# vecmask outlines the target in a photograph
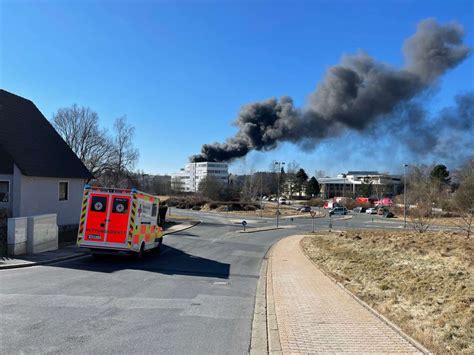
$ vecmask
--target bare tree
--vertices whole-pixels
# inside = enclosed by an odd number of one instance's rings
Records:
[[[135,128],[127,123],[126,117],[121,117],[116,119],[114,125],[115,135],[113,139],[114,150],[112,159],[112,173],[114,185],[120,185],[122,180],[129,175],[136,163],[139,157],[139,152],[133,145],[133,140]]]
[[[419,166],[412,166],[407,177],[407,182],[410,192],[407,197],[408,205],[414,204],[416,207],[412,209],[409,209],[409,217],[412,228],[420,233],[424,233],[432,224],[433,210],[433,206],[439,197],[439,187],[430,177],[431,167],[424,165]]]
[[[198,189],[201,194],[206,197],[212,200],[216,201],[220,200],[224,192],[225,187],[224,184],[215,177],[211,176],[205,176],[199,183]]]
[[[454,224],[466,232],[466,237],[469,238],[474,227],[474,158],[465,163],[459,174],[460,178],[460,185],[457,191],[455,192],[453,200],[454,204],[454,210],[459,214],[461,221]]]
[[[255,200],[259,197],[262,192],[263,186],[263,178],[262,174],[251,171],[249,175],[246,175],[242,188],[241,195],[242,202],[243,201],[249,202]]]
[[[99,128],[99,119],[97,113],[86,107],[79,107],[75,104],[70,107],[65,108],[61,108],[53,115],[52,122],[53,126],[60,135],[73,151],[89,170],[95,178],[101,177],[106,170],[110,168],[113,151],[113,145],[111,140],[105,130]]]
[[[297,171],[299,170],[300,166],[296,161],[293,161],[288,164],[287,169],[285,176],[284,186],[283,190],[287,192],[288,196],[291,200],[293,193],[297,192],[298,188],[298,180],[296,176]]]

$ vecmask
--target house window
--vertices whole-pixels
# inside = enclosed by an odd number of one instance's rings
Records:
[[[59,201],[67,201],[68,199],[68,182],[59,182]]]
[[[0,181],[0,202],[9,202],[9,181]]]

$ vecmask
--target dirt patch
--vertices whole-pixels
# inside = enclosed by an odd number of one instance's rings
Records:
[[[306,254],[319,266],[366,302],[399,326],[406,332],[435,353],[455,353],[470,354],[474,353],[474,284],[473,276],[474,268],[474,239],[465,239],[462,234],[442,232],[421,234],[413,232],[361,231],[350,231],[338,233],[327,233],[304,238],[301,244]]]
[[[254,217],[276,217],[277,207],[273,205],[265,205],[264,209],[248,210],[243,209],[241,210],[229,210],[229,208],[225,206],[219,206],[218,208],[211,210],[206,211],[213,212],[221,213],[228,215],[234,215]],[[301,212],[294,208],[288,206],[282,205],[280,208],[280,216],[305,216],[310,217],[310,213],[305,213]]]

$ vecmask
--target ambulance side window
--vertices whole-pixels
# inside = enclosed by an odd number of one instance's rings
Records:
[[[97,212],[105,212],[106,210],[107,198],[102,196],[92,196],[92,200],[91,204],[90,211]]]
[[[157,215],[157,205],[155,202],[152,206],[152,217],[156,217]]]
[[[122,198],[114,198],[113,202],[112,211],[114,213],[119,213],[124,214],[128,213],[128,199]]]

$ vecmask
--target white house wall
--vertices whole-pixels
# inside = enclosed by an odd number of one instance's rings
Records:
[[[14,174],[13,217],[19,217],[53,213],[57,214],[58,225],[78,224],[79,222],[82,199],[82,194],[85,181],[83,179],[39,177],[33,177],[22,175],[19,169],[15,165]],[[59,201],[59,181],[68,181],[68,201]]]

